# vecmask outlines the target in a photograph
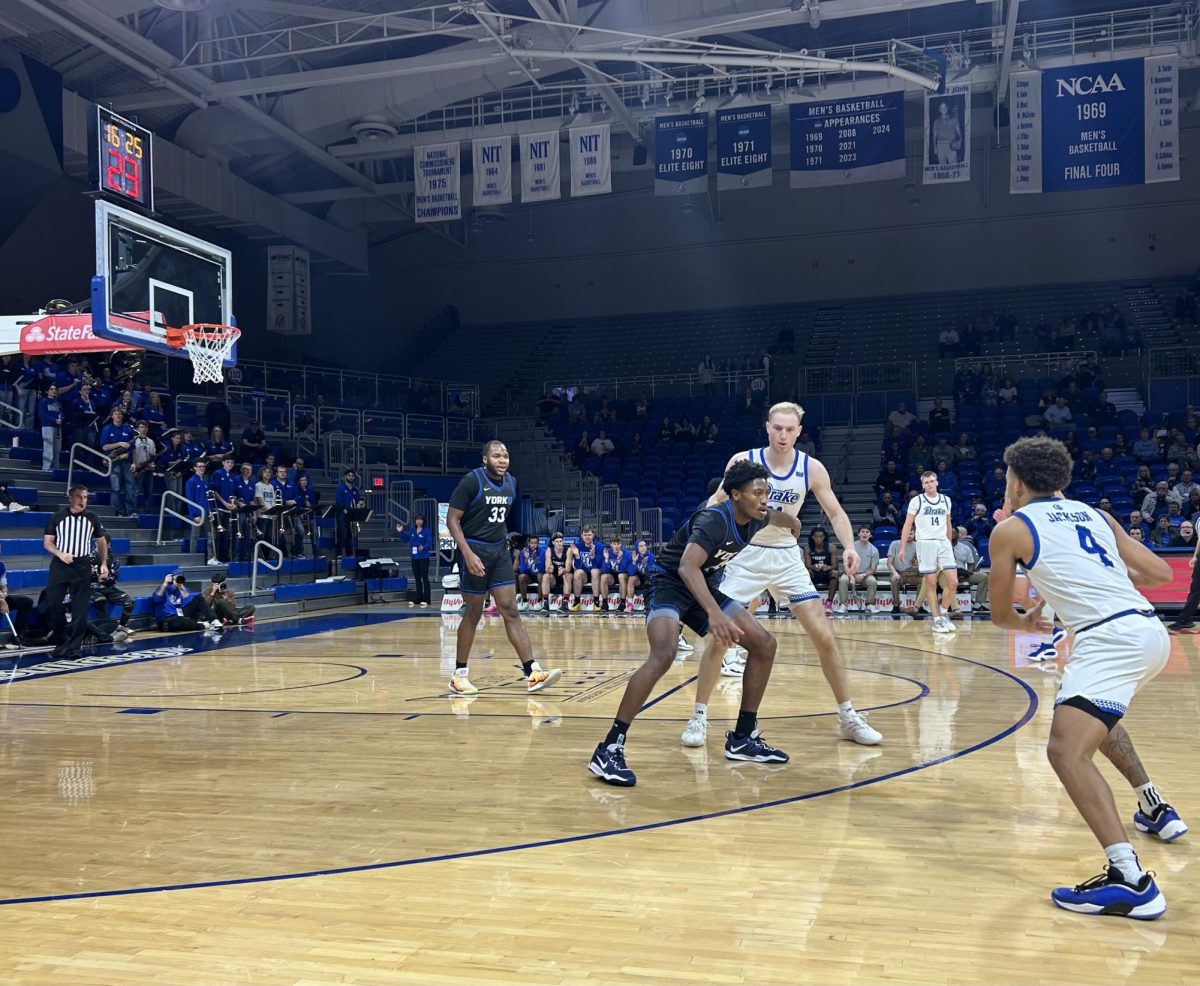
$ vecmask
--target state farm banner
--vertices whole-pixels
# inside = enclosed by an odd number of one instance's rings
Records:
[[[88,313],[74,314],[48,314],[20,327],[19,348],[22,353],[37,354],[108,351],[130,351],[138,348],[100,338],[94,335],[92,328],[92,315]]]
[[[610,125],[602,125],[578,127],[569,129],[571,174],[571,196],[576,197],[608,193],[612,191],[611,178]]]
[[[511,135],[503,135],[495,137],[479,138],[472,141],[473,187],[473,205],[477,207],[510,204],[512,200],[512,180]]]
[[[460,160],[459,162],[459,141],[419,146],[414,151],[415,188],[414,218],[417,223],[452,221],[462,219]]]
[[[520,141],[522,202],[532,202],[556,200],[561,197],[559,131],[550,131],[536,134],[521,134]]]

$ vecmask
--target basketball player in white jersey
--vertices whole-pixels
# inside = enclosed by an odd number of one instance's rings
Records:
[[[1134,587],[1161,585],[1171,580],[1170,566],[1128,536],[1108,515],[1056,493],[1071,482],[1072,461],[1064,445],[1050,438],[1021,438],[1004,452],[1008,468],[1006,499],[1015,513],[997,526],[990,541],[991,585],[996,600],[1012,600],[1017,566],[1021,567],[1041,598],[1022,615],[1009,606],[993,604],[992,621],[1001,628],[1041,633],[1050,628],[1042,610],[1049,602],[1075,639],[1072,657],[1065,670],[1056,701],[1047,755],[1066,791],[1105,852],[1108,864],[1103,874],[1073,888],[1059,887],[1050,896],[1056,905],[1079,913],[1121,915],[1150,921],[1163,915],[1167,905],[1153,878],[1142,867],[1122,825],[1111,789],[1092,760],[1099,749],[1129,777],[1134,765],[1144,778],[1144,772],[1121,721],[1135,693],[1165,667],[1171,640],[1146,598]],[[1139,785],[1139,811],[1134,815],[1135,826],[1170,842],[1188,830],[1177,814],[1154,793],[1152,810],[1144,813]]]
[[[906,516],[900,536],[901,543],[906,543],[910,530],[915,530],[919,572],[924,577],[926,593],[933,618],[932,628],[934,632],[954,632],[956,627],[940,609],[951,610],[957,583],[957,567],[951,543],[952,523],[951,519],[952,507],[950,498],[938,492],[937,475],[930,470],[921,475],[922,493],[909,500]],[[940,608],[937,595],[939,575],[943,581],[943,594]]]
[[[764,591],[770,591],[780,605],[787,604],[817,649],[824,675],[838,703],[838,736],[865,745],[877,745],[883,738],[852,705],[845,669],[819,594],[815,591],[796,537],[785,528],[770,527],[756,534],[749,545],[728,563],[720,586],[722,593],[746,606],[755,603]],[[742,459],[764,465],[770,475],[768,507],[798,517],[807,492],[812,490],[843,546],[843,564],[847,575],[854,576],[859,563],[850,522],[832,490],[827,470],[820,462],[795,448],[802,426],[803,409],[795,403],[785,402],[771,406],[766,423],[768,446],[736,453],[725,468]],[[683,746],[704,746],[707,730],[707,705],[720,672],[724,647],[710,640],[699,670],[695,710],[682,736]],[[728,497],[719,488],[708,503],[715,505]]]

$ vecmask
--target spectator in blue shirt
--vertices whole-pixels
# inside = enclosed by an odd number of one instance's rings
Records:
[[[518,608],[524,613],[529,607],[528,597],[531,584],[535,597],[539,595],[540,580],[544,570],[544,551],[541,547],[539,535],[530,535],[518,556],[517,567],[518,599]]]
[[[22,357],[22,364],[15,370],[14,387],[18,405],[23,412],[23,425],[27,428],[37,428],[36,415],[39,396],[38,383],[38,371],[34,364],[32,356],[27,354]]]
[[[192,430],[184,427],[182,441],[183,448],[189,459],[195,459],[201,457],[204,453],[204,448],[194,441]]]
[[[57,388],[52,384],[38,404],[37,417],[42,436],[43,446],[43,457],[42,468],[44,472],[51,472],[58,461],[61,450],[62,407],[57,398]]]
[[[354,469],[347,469],[344,474],[344,479],[335,492],[335,502],[339,509],[337,519],[335,550],[340,554],[348,553],[352,547],[350,528],[349,511],[358,507],[362,500],[362,496],[357,486],[357,478]]]
[[[156,439],[161,438],[166,422],[166,418],[161,396],[156,392],[151,391],[149,402],[144,411],[144,419],[148,423],[150,435]]]
[[[111,422],[101,430],[100,440],[101,450],[113,460],[110,480],[116,516],[133,516],[136,508],[136,492],[129,454],[135,437],[134,429],[125,422],[123,412],[119,409],[114,409]]]
[[[189,592],[184,575],[169,575],[151,596],[157,622],[160,629],[171,631],[217,630],[221,628],[221,624],[204,598],[202,594]]]
[[[401,524],[401,535],[409,541],[411,562],[415,585],[415,591],[410,597],[409,606],[420,605],[423,609],[429,606],[430,598],[429,566],[433,548],[433,540],[431,532],[426,528],[424,515],[417,514],[412,517],[412,527],[405,530]]]
[[[654,554],[649,550],[647,541],[643,539],[637,542],[636,551],[629,560],[627,567],[628,580],[627,591],[626,613],[632,613],[634,609],[634,600],[636,596],[641,594],[648,582],[651,574],[656,569],[656,560]]]
[[[288,480],[286,466],[278,465],[271,483],[276,492],[275,504],[294,510],[298,504],[298,490],[296,484]],[[302,557],[302,533],[293,513],[284,517],[282,522],[283,526],[281,537],[282,546],[290,557]]]
[[[60,399],[65,399],[69,395],[72,400],[84,381],[78,359],[72,357],[68,362],[66,368],[57,372],[55,378],[55,382]]]
[[[601,561],[601,577],[602,611],[609,611],[608,598],[615,582],[620,600],[618,609],[622,607],[627,597],[628,583],[627,567],[631,557],[630,553],[622,547],[619,535],[613,535],[603,551]]]
[[[197,460],[193,466],[193,474],[186,482],[184,496],[189,502],[187,509],[192,525],[195,549],[199,550],[201,538],[205,536],[205,524],[210,518],[209,486],[206,477],[206,465],[204,460]],[[207,564],[212,565],[221,564],[216,556],[216,544],[215,523],[208,523],[208,557]]]
[[[210,441],[205,448],[204,454],[207,459],[214,460],[223,459],[226,454],[232,455],[233,451],[232,444],[227,441],[221,428],[213,427]]]

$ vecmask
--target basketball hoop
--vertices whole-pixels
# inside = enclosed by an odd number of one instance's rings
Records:
[[[234,345],[240,336],[240,330],[235,327],[215,324],[193,324],[184,326],[179,332],[182,337],[182,344],[193,364],[195,383],[221,383],[223,379],[223,362],[230,354]],[[170,338],[174,333],[168,329],[168,342],[174,346],[178,345]]]

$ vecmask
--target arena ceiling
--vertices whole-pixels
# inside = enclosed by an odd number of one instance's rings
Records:
[[[197,155],[218,160],[241,178],[325,219],[350,225],[354,200],[375,199],[369,222],[373,235],[395,235],[395,223],[408,223],[412,144],[436,133],[467,138],[488,128],[565,125],[576,120],[611,120],[615,151],[640,143],[654,114],[686,111],[703,94],[711,106],[739,101],[778,101],[888,76],[916,90],[938,78],[929,49],[948,55],[951,75],[967,75],[994,93],[1012,64],[1040,65],[1086,53],[1147,49],[1171,36],[1194,58],[1197,5],[1093,0],[465,0],[455,3],[373,0],[6,0],[0,7],[0,39],[61,72],[68,90],[113,107]],[[633,154],[624,154],[613,170],[627,169]]]

